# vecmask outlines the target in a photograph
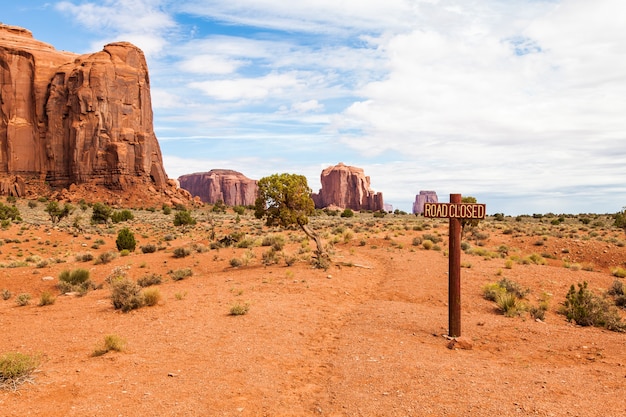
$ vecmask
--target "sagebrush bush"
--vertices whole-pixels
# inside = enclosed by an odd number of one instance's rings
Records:
[[[588,284],[585,280],[582,284],[578,282],[578,289],[572,284],[566,296],[561,313],[565,315],[568,321],[572,321],[581,326],[587,326],[604,327],[610,330],[617,331],[622,331],[626,330],[626,324],[622,322],[619,313],[604,299],[595,295],[592,291],[588,289]]]
[[[97,347],[92,354],[93,357],[101,356],[111,351],[121,352],[125,349],[126,345],[126,340],[119,336],[114,334],[110,334],[105,336],[104,340],[101,346]]]
[[[162,277],[160,274],[152,273],[153,274],[149,274],[145,275],[137,280],[137,284],[142,287],[146,287],[154,285],[157,285],[162,283]]]
[[[142,307],[144,304],[144,298],[139,285],[127,277],[119,277],[111,280],[111,298],[114,308],[126,312]]]
[[[191,250],[189,248],[183,247],[179,247],[175,249],[174,248],[173,255],[176,258],[183,258],[188,256],[191,254]]]
[[[20,293],[16,298],[16,304],[19,306],[25,306],[30,304],[31,296],[29,293]]]
[[[182,280],[193,275],[192,270],[188,268],[183,268],[185,269],[179,269],[172,271],[169,272],[170,276],[172,280],[177,281]]]
[[[76,292],[83,295],[90,290],[95,288],[95,286],[91,280],[89,270],[79,268],[74,270],[65,270],[60,273],[57,288],[63,293]]]
[[[44,306],[51,305],[55,303],[56,299],[49,291],[44,291],[40,296],[39,306]]]
[[[123,210],[114,212],[111,216],[111,219],[113,223],[118,223],[134,219],[134,215],[133,214],[130,210],[125,209]]]
[[[237,302],[231,306],[230,311],[230,315],[236,316],[240,315],[244,315],[248,313],[249,311],[249,304],[247,303],[243,303]]]
[[[16,390],[22,383],[29,382],[32,378],[32,374],[36,369],[39,366],[40,360],[38,356],[24,354],[17,352],[9,352],[0,356],[0,389],[5,389]]]
[[[99,255],[94,262],[95,265],[104,264],[110,263],[116,256],[116,254],[112,252],[104,252]]]
[[[147,253],[152,253],[156,252],[157,248],[157,246],[153,244],[146,244],[148,245],[141,246],[141,249],[142,253],[146,254]]]
[[[158,303],[161,299],[161,294],[158,288],[151,288],[143,291],[143,295],[144,305],[147,306],[153,306],[158,304]]]
[[[120,251],[125,250],[134,251],[136,246],[136,241],[134,235],[134,233],[127,228],[122,228],[118,233],[116,241],[116,245],[119,252]]]

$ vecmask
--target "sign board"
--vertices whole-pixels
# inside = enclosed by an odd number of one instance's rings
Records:
[[[462,198],[461,194],[450,194],[450,203],[424,203],[424,217],[437,218],[449,218],[449,291],[448,295],[449,309],[449,337],[457,337],[461,336],[461,275],[460,271],[461,251],[461,242],[462,220],[467,219],[485,219],[486,204],[462,203]]]
[[[466,203],[425,203],[423,215],[430,218],[445,218],[468,219],[484,219],[486,211],[486,204]]]

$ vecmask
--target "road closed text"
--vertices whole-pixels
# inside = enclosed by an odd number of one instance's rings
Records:
[[[465,203],[424,203],[424,217],[437,218],[448,218],[471,219],[485,219],[486,206],[485,204]]]

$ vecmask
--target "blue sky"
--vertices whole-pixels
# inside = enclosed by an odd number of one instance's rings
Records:
[[[542,213],[614,213],[626,205],[626,3],[621,0],[299,0],[287,3],[282,0],[155,0],[47,1],[25,0],[3,5],[0,22],[29,28],[36,38],[60,49],[80,53],[98,52],[108,42],[123,40],[136,44],[145,51],[150,71],[155,129],[163,154],[165,169],[170,177],[220,168],[233,169],[255,179],[278,172],[305,174],[313,191],[320,189],[319,175],[324,168],[342,162],[365,169],[374,191],[383,193],[385,202],[407,212],[419,190],[435,190],[443,202],[452,193],[471,195],[487,205],[487,213],[523,214]]]

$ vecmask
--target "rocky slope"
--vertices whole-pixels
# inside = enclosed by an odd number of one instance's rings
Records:
[[[0,179],[0,192],[21,196],[27,194],[87,185],[138,197],[144,194],[176,194],[174,182],[170,182],[163,167],[161,151],[153,129],[149,74],[145,58],[141,50],[129,43],[121,42],[107,44],[101,52],[82,55],[55,50],[52,46],[34,39],[28,30],[12,26],[0,25]]]

